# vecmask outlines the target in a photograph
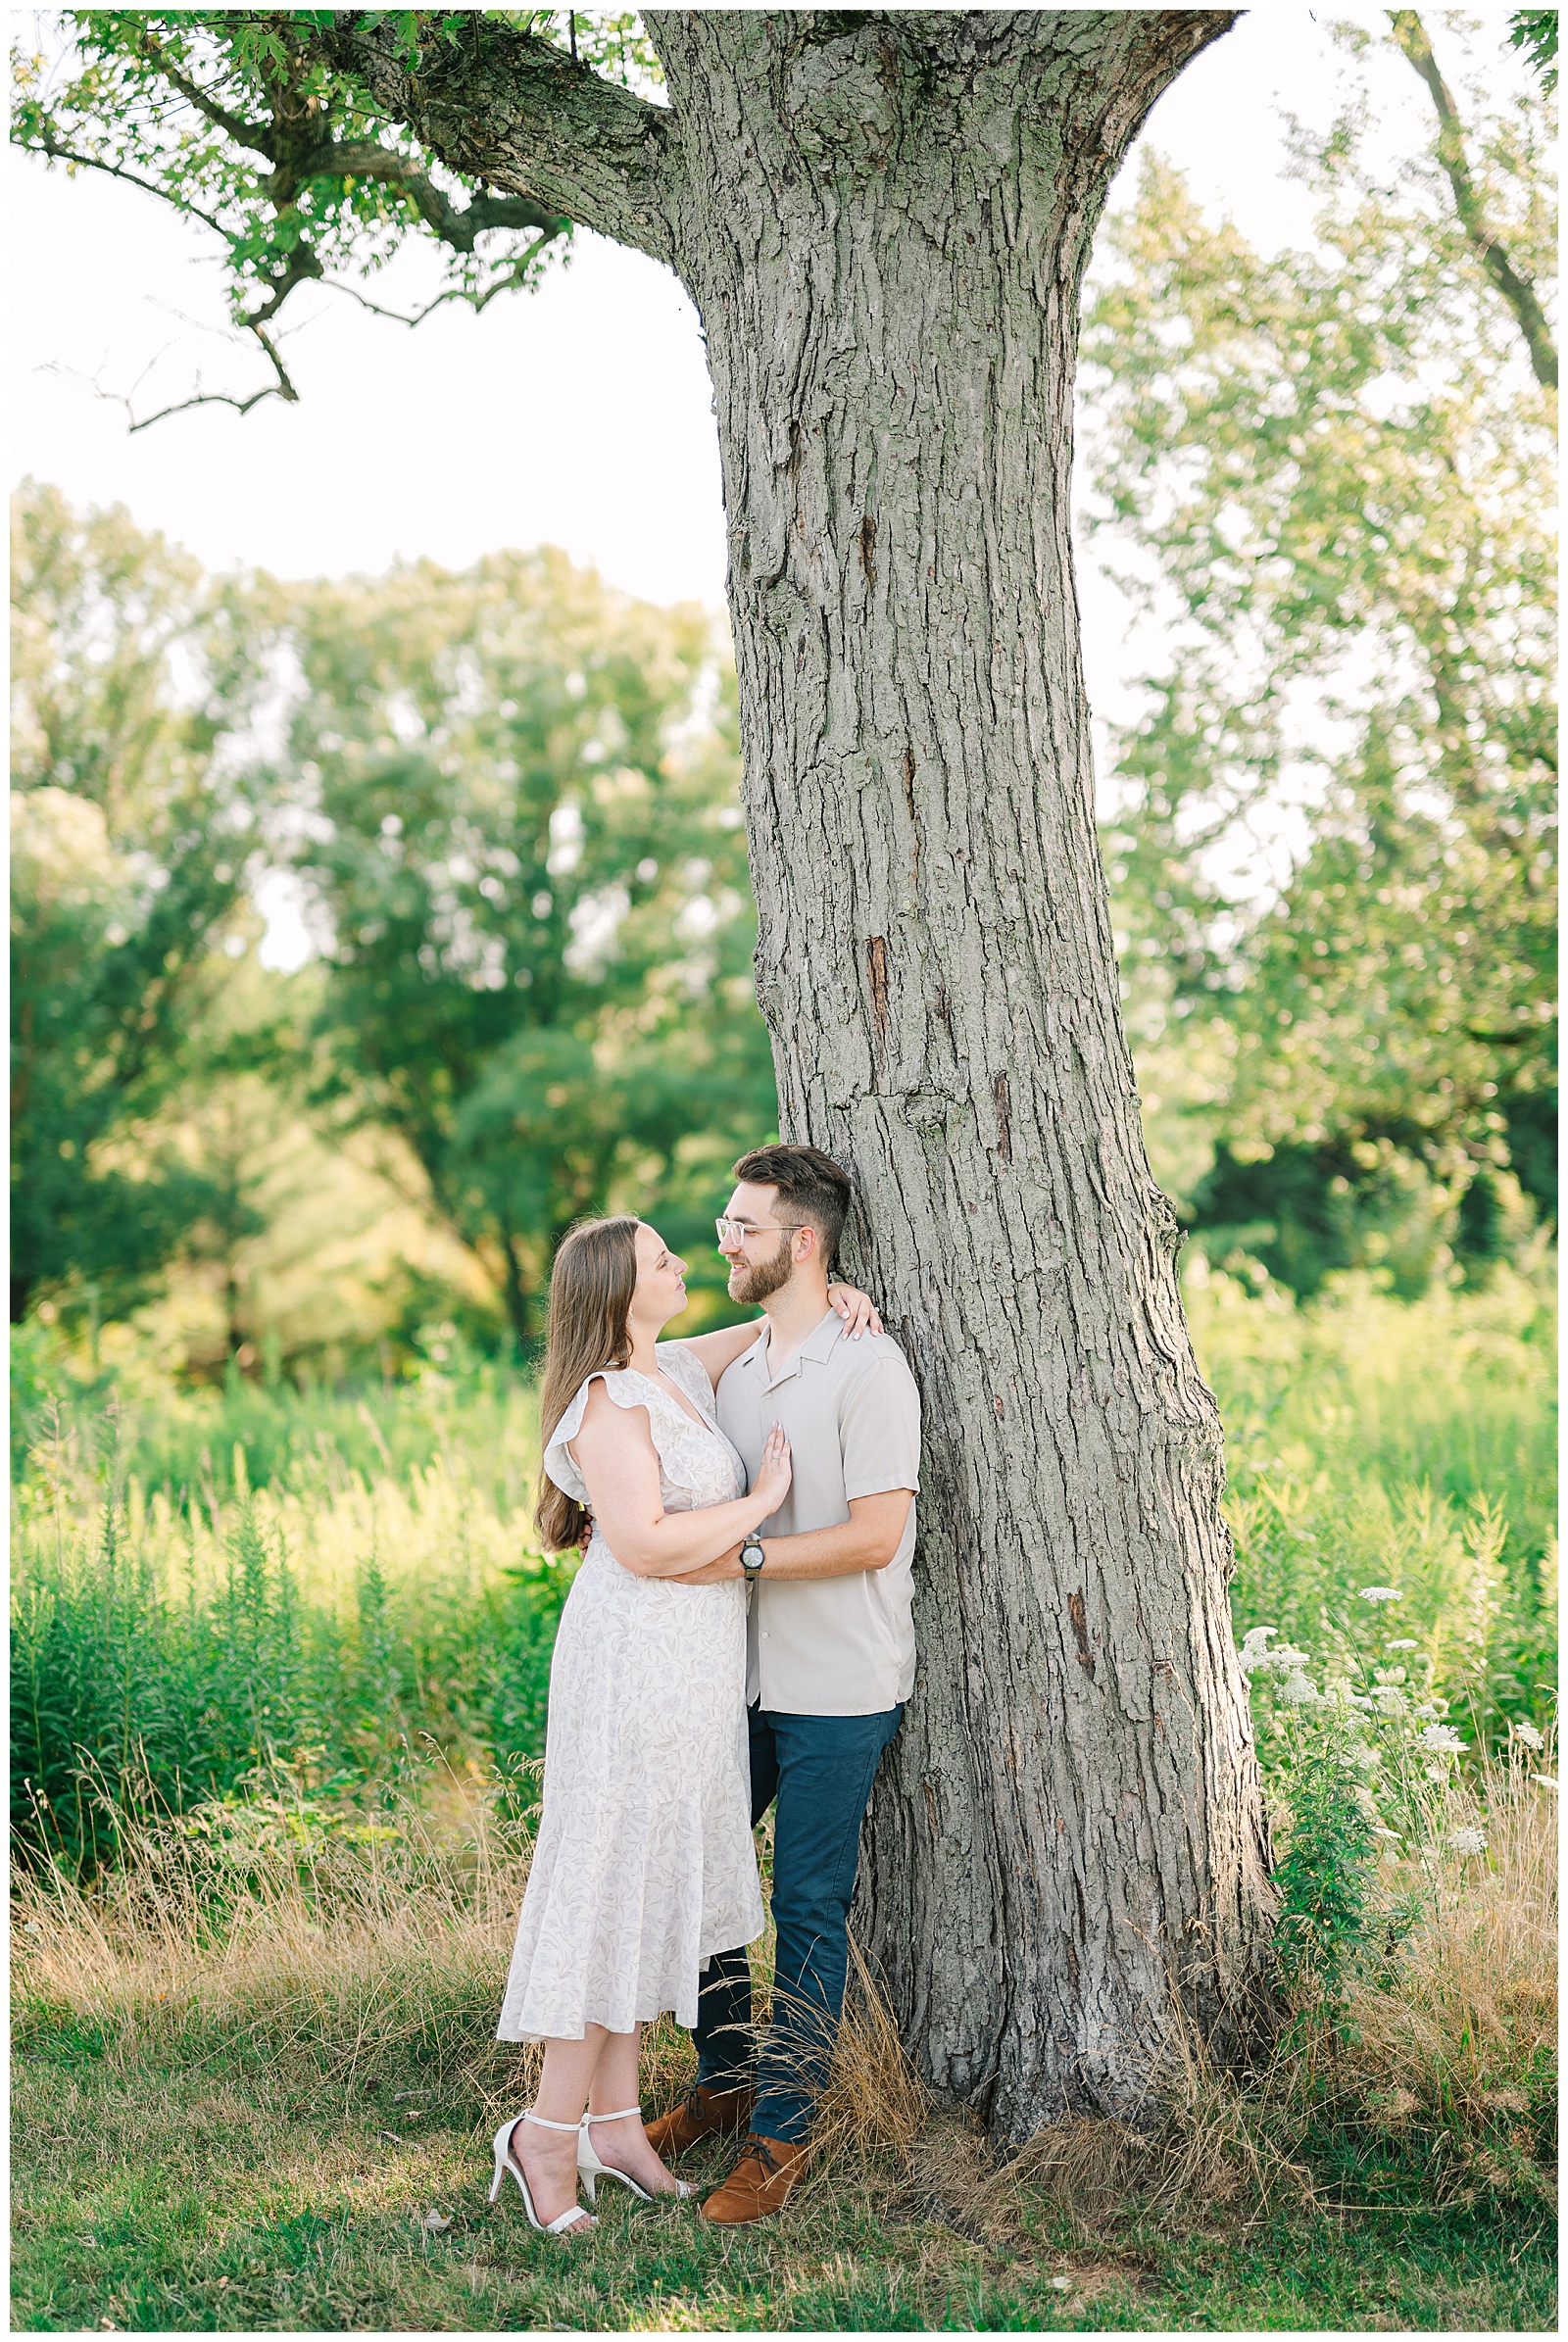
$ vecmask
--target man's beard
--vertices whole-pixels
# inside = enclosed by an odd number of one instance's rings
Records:
[[[729,1284],[730,1298],[744,1305],[758,1305],[784,1287],[791,1280],[794,1265],[789,1248],[790,1234],[783,1234],[774,1255],[759,1263],[744,1261],[736,1265],[744,1270],[742,1282]]]

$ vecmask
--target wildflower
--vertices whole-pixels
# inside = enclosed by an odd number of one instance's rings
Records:
[[[1246,1634],[1238,1654],[1240,1667],[1245,1674],[1268,1663],[1269,1654],[1266,1649],[1267,1637],[1278,1633],[1277,1628],[1265,1626],[1251,1629]]]
[[[1309,1663],[1309,1654],[1287,1645],[1266,1655],[1265,1662],[1272,1671],[1287,1676],[1302,1672]]]
[[[1426,1768],[1424,1777],[1429,1782],[1441,1786],[1445,1784],[1446,1777],[1442,1769],[1436,1766]]]
[[[1526,1723],[1520,1724],[1515,1723],[1512,1728],[1513,1736],[1534,1751],[1540,1752],[1544,1746],[1544,1736],[1534,1725]]]
[[[1401,1638],[1389,1641],[1385,1646],[1391,1650],[1412,1650],[1419,1647],[1416,1638]]]
[[[1302,1673],[1298,1672],[1291,1675],[1283,1684],[1280,1695],[1288,1704],[1295,1705],[1314,1704],[1320,1696],[1315,1687]]]
[[[1370,1586],[1359,1589],[1359,1598],[1377,1603],[1400,1599],[1400,1589],[1385,1586]]]
[[[1467,1746],[1453,1727],[1444,1724],[1433,1723],[1425,1726],[1417,1736],[1420,1743],[1433,1752],[1453,1753],[1461,1751]]]
[[[1556,1790],[1559,1785],[1557,1781],[1550,1777],[1536,1775],[1531,1775],[1531,1781],[1549,1789]]]
[[[1486,1830],[1475,1827],[1463,1827],[1451,1832],[1448,1839],[1449,1848],[1461,1856],[1469,1856],[1483,1853],[1487,1850],[1488,1840]]]
[[[1403,1834],[1390,1828],[1379,1826],[1374,1826],[1372,1835],[1388,1839],[1396,1840]]]

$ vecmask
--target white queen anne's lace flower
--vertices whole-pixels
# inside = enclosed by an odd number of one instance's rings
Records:
[[[1279,1629],[1269,1626],[1250,1629],[1244,1637],[1238,1653],[1240,1667],[1244,1673],[1250,1673],[1268,1663],[1269,1656],[1266,1646],[1268,1637],[1278,1633]]]
[[[1467,1746],[1453,1727],[1442,1724],[1429,1724],[1423,1728],[1417,1738],[1423,1746],[1435,1752],[1459,1752]]]
[[[1483,1853],[1487,1850],[1488,1840],[1485,1830],[1475,1827],[1464,1827],[1454,1830],[1449,1834],[1448,1843],[1451,1849],[1461,1856],[1471,1856]]]
[[[1513,1736],[1534,1752],[1539,1752],[1544,1749],[1544,1741],[1542,1733],[1534,1725],[1527,1723],[1517,1723],[1512,1726]]]
[[[1274,1672],[1286,1675],[1292,1675],[1302,1672],[1310,1662],[1308,1653],[1287,1645],[1267,1654],[1266,1663]]]
[[[1387,1586],[1374,1586],[1359,1588],[1359,1598],[1376,1603],[1395,1601],[1400,1598],[1400,1589]]]

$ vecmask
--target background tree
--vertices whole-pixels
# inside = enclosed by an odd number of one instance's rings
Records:
[[[168,1149],[125,1148],[190,1070],[201,994],[219,979],[214,956],[241,903],[254,815],[222,756],[258,688],[266,641],[232,586],[213,586],[187,558],[136,530],[122,510],[78,520],[55,491],[26,484],[13,511],[12,1322],[40,1294],[74,1280],[122,1309],[184,1243],[212,1189]]]
[[[1274,1272],[1310,1291],[1328,1269],[1370,1257],[1421,1285],[1444,1239],[1475,1263],[1491,1258],[1516,1179],[1545,1214],[1555,1212],[1554,555],[1545,521],[1554,500],[1555,354],[1542,302],[1555,264],[1548,107],[1529,97],[1461,122],[1418,17],[1400,11],[1391,35],[1442,93],[1433,149],[1389,173],[1369,161],[1364,91],[1322,140],[1295,131],[1296,168],[1320,198],[1316,245],[1263,261],[1237,226],[1208,227],[1179,177],[1151,156],[1134,206],[1117,220],[1085,341],[1102,521],[1143,552],[1146,599],[1174,615],[1181,649],[1173,669],[1150,680],[1150,713],[1118,741],[1121,800],[1108,844],[1145,1034],[1177,1028],[1176,1050],[1198,1060],[1206,1022],[1220,1077],[1190,1100],[1222,1138],[1212,1169],[1188,1187],[1190,1216],[1223,1243],[1241,1235]],[[1289,788],[1306,835],[1275,899],[1248,902],[1225,877],[1240,828]]]
[[[469,203],[491,188],[592,226],[677,269],[704,320],[723,471],[761,1004],[772,1036],[783,1130],[827,1146],[855,1170],[863,1201],[849,1259],[880,1294],[921,1383],[929,1425],[922,1498],[921,1687],[875,1795],[859,1922],[926,2076],[1014,2139],[1075,2104],[1126,2115],[1142,2106],[1166,2043],[1171,1983],[1216,2036],[1228,2033],[1265,1956],[1267,1852],[1248,1709],[1228,1625],[1218,1416],[1193,1362],[1173,1275],[1177,1228],[1145,1158],[1096,840],[1068,527],[1076,292],[1108,181],[1153,100],[1232,11],[1111,12],[651,12],[668,104],[636,96],[516,21],[487,12],[76,14],[90,64],[46,100],[28,84],[20,134],[190,194],[211,152],[258,205],[280,180],[258,165],[281,121],[311,115],[331,140],[294,203],[372,263],[416,200],[393,185],[412,139],[428,182]],[[395,192],[360,237],[353,191],[366,177]],[[175,77],[146,48],[176,29],[190,44]],[[229,243],[241,283],[256,282],[243,237]],[[345,160],[348,129],[386,159]]]
[[[676,1158],[721,1159],[775,1118],[770,1070],[747,965],[754,937],[736,787],[732,674],[699,609],[665,613],[613,593],[558,554],[495,555],[461,576],[424,562],[376,583],[317,588],[300,599],[292,636],[305,680],[292,727],[288,790],[302,834],[296,859],[321,919],[328,974],[317,1029],[327,1057],[318,1093],[400,1133],[424,1170],[435,1206],[493,1275],[519,1343],[536,1336],[553,1248],[574,1217],[603,1208],[616,1182],[677,1203],[670,1239],[683,1242]]]

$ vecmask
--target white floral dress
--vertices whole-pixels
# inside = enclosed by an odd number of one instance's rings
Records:
[[[581,2039],[590,2021],[621,2033],[669,2010],[688,2030],[697,2021],[700,1972],[712,1954],[755,1940],[764,1926],[752,1831],[745,1706],[745,1586],[740,1581],[694,1587],[633,1574],[617,1563],[597,1525],[561,1618],[551,1669],[542,1813],[498,2030],[501,2040]],[[660,1368],[695,1404],[701,1423],[661,1384],[628,1369],[589,1377],[557,1427],[543,1457],[549,1479],[580,1503],[587,1489],[565,1446],[580,1428],[591,1384],[600,1379],[616,1407],[646,1409],[660,1462],[662,1504],[669,1513],[731,1501],[746,1491],[745,1465],[715,1423],[710,1378],[682,1343],[659,1344]]]

